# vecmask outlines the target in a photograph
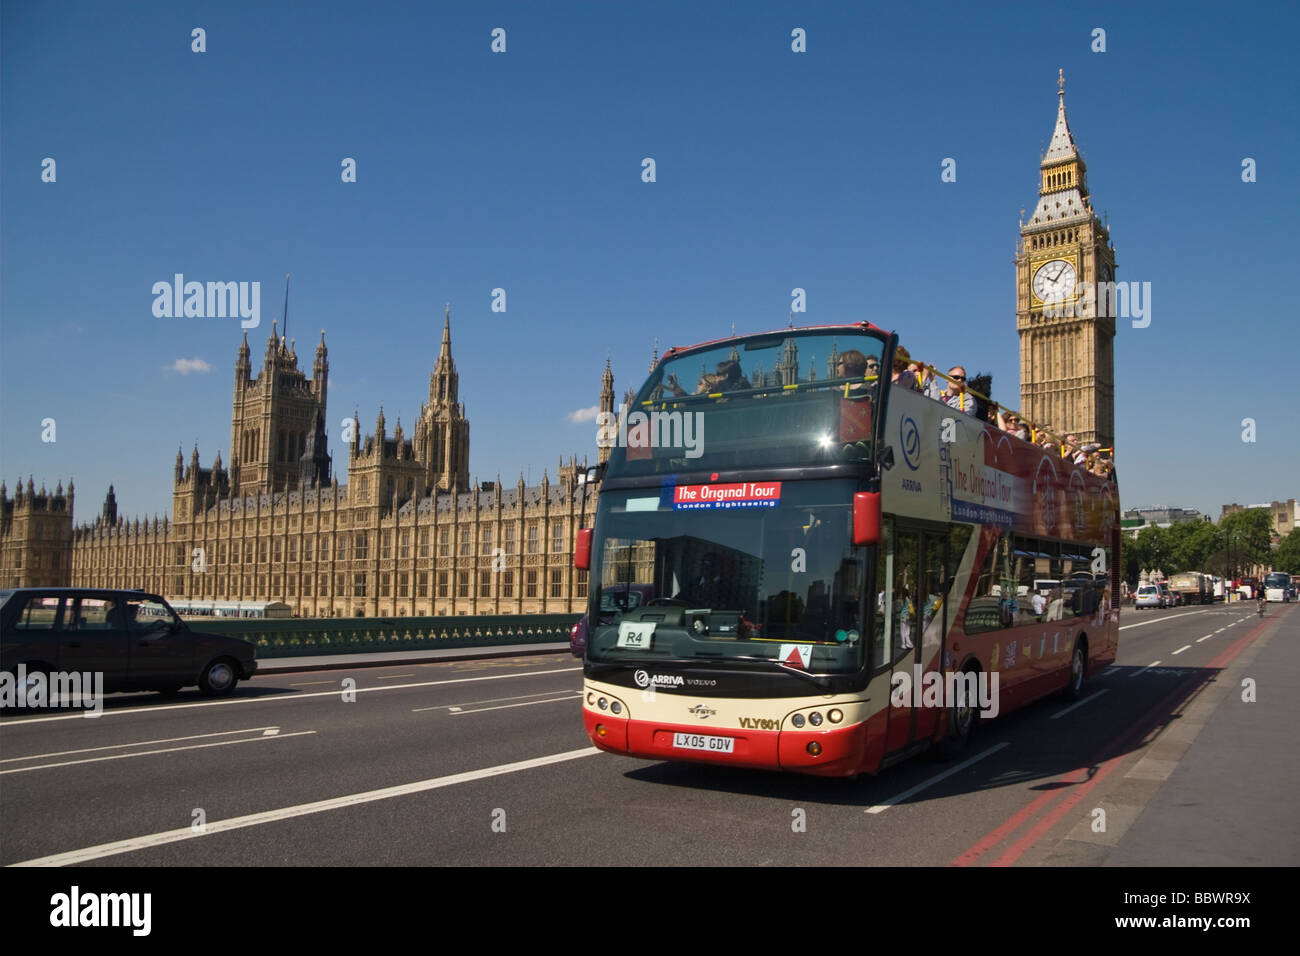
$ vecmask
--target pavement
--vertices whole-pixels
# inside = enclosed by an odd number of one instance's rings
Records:
[[[1126,776],[1164,781],[1104,863],[1111,866],[1221,866],[1296,865],[1300,839],[1300,814],[1295,797],[1300,791],[1300,766],[1294,732],[1300,718],[1300,700],[1293,691],[1300,679],[1300,615],[1294,605],[1270,604],[1263,620],[1264,631],[1210,683],[1151,746],[1141,762]]]
[[[569,642],[539,643],[419,650],[264,658],[258,658],[257,674],[302,672],[355,667],[401,665],[445,661],[486,659],[551,654],[569,649]]]

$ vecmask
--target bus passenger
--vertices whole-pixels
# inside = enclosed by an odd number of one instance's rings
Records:
[[[946,405],[959,410],[967,414],[977,414],[977,405],[975,399],[966,389],[966,370],[960,366],[955,366],[949,370],[948,377],[950,381],[948,389],[941,393],[939,397]]]
[[[920,388],[916,373],[912,370],[910,355],[905,347],[899,345],[895,352],[891,373],[891,382],[896,387],[919,391]]]

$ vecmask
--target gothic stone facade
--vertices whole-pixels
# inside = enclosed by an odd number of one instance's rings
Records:
[[[587,573],[571,567],[576,530],[594,520],[596,490],[580,480],[586,462],[560,462],[555,484],[546,473],[537,486],[470,483],[468,474],[469,428],[452,358],[448,315],[430,389],[410,439],[399,422],[390,436],[381,408],[374,433],[363,440],[354,414],[345,485],[338,482],[325,438],[327,355],[322,335],[310,380],[299,370],[294,347],[273,329],[259,374],[253,378],[246,340],[237,353],[230,466],[201,467],[197,447],[186,465],[179,450],[175,465],[172,517],[128,520],[119,517],[113,488],[94,522],[72,528],[72,495],[18,490],[14,500],[2,496],[4,525],[0,545],[0,585],[92,586],[143,589],[179,600],[285,601],[302,617],[582,612],[588,591]],[[613,409],[612,377],[607,370],[601,408]]]
[[[5,484],[0,481],[0,587],[58,586],[67,583],[71,558],[70,543],[74,488],[71,480],[65,496],[61,480],[52,496],[43,485],[38,493],[30,476],[25,491],[20,481],[16,487],[14,497],[9,498]]]

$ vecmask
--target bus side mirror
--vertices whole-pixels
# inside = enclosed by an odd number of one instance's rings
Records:
[[[588,570],[590,566],[592,528],[582,528],[577,531],[573,562],[575,568],[581,570]]]
[[[870,545],[879,543],[881,535],[881,509],[880,492],[859,492],[854,494],[853,509],[853,541],[855,545]]]

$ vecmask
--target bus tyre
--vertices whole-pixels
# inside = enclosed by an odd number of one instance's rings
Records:
[[[949,719],[947,732],[935,749],[936,755],[940,760],[950,760],[961,754],[967,746],[973,733],[978,716],[979,701],[967,699],[963,704],[953,701],[949,708]],[[977,674],[975,668],[969,668],[962,673]]]
[[[208,665],[200,676],[199,685],[205,696],[216,697],[228,696],[239,682],[235,662],[228,658],[219,658]]]
[[[1067,685],[1065,689],[1064,696],[1070,701],[1078,700],[1081,696],[1086,673],[1086,665],[1087,657],[1085,640],[1081,637],[1076,640],[1072,656]]]

